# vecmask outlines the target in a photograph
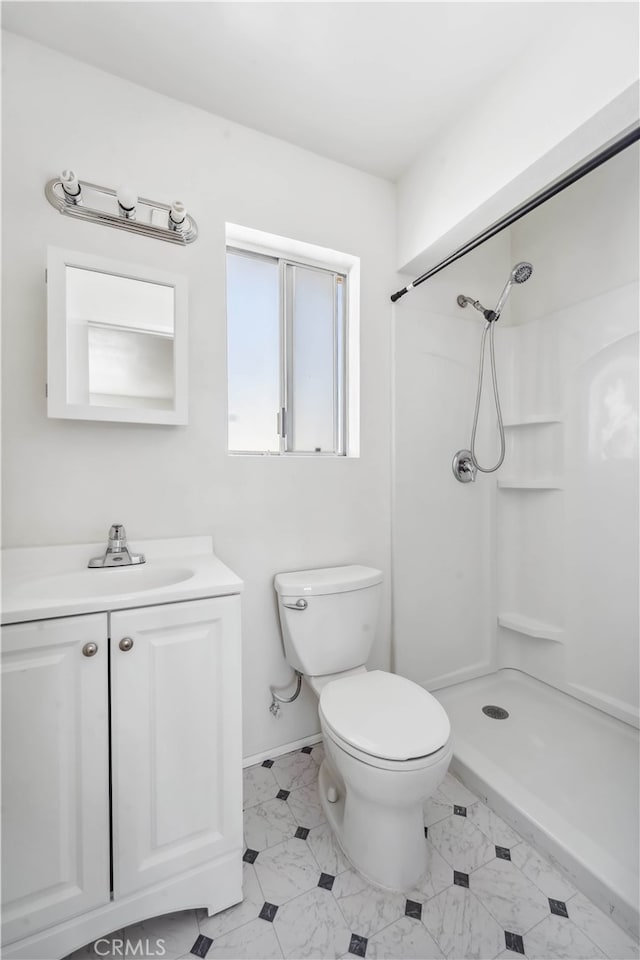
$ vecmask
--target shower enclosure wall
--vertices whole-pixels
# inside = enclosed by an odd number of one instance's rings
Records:
[[[638,148],[636,144],[413,292],[395,310],[395,471],[394,548],[395,670],[437,691],[451,716],[457,768],[532,840],[541,845],[629,931],[637,924],[638,779],[637,772],[638,677]],[[483,321],[457,308],[456,295],[467,292],[491,304],[513,264],[521,259],[535,264],[532,279],[513,293],[495,331],[498,375],[507,439],[506,460],[497,473],[463,485],[454,480],[450,465],[454,451],[468,445],[473,410],[477,357]],[[485,409],[479,446],[489,461],[498,448],[494,412]],[[498,703],[502,694],[517,706],[507,721],[493,721],[481,714],[482,703]]]

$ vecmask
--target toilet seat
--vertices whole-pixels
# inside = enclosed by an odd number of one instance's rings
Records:
[[[440,749],[429,755],[408,760],[391,760],[374,756],[359,750],[349,743],[338,736],[325,722],[322,714],[320,714],[322,735],[325,741],[330,740],[341,750],[367,766],[387,771],[400,772],[420,771],[439,764],[443,757],[451,752],[450,742],[445,743]]]
[[[442,750],[447,745],[450,734],[450,722],[444,709],[434,697],[421,687],[403,677],[382,671],[370,671],[334,680],[324,687],[320,695],[319,713],[327,732],[338,746],[367,763],[389,769],[410,768],[428,765],[428,758]]]

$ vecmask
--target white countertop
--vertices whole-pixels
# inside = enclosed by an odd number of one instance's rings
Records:
[[[2,623],[6,624],[212,597],[240,594],[244,582],[214,555],[212,537],[204,536],[130,542],[131,552],[145,553],[147,563],[123,567],[88,569],[89,558],[105,554],[106,542],[89,544],[6,549],[2,551]]]

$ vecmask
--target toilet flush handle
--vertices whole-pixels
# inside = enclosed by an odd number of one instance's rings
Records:
[[[291,603],[283,602],[283,606],[289,609],[302,611],[307,609],[308,603],[306,599],[300,597],[295,603]]]

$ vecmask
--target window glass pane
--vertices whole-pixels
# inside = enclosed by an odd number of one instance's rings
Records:
[[[287,265],[290,274],[288,288],[291,292],[289,325],[290,393],[288,404],[289,415],[288,450],[310,452],[316,451],[331,452],[335,450],[334,426],[335,368],[334,342],[335,277],[329,273],[299,266]]]
[[[280,402],[280,369],[279,272],[278,261],[244,256],[228,250],[227,257],[228,376],[229,449],[236,451],[279,451],[276,420]]]

